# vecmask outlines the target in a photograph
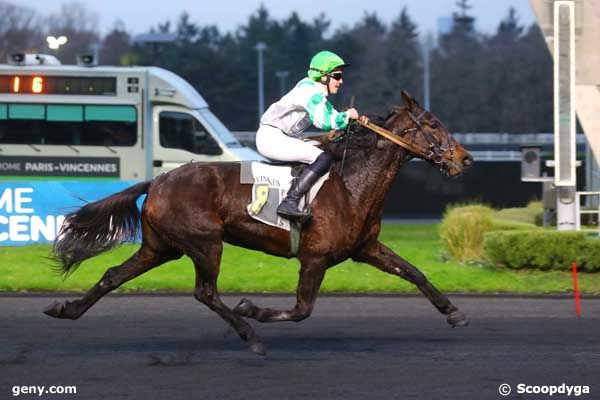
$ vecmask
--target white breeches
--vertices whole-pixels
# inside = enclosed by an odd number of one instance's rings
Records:
[[[296,162],[300,162],[312,164],[323,151],[316,147],[319,142],[312,140],[308,141],[304,141],[298,138],[294,138],[287,135],[279,129],[268,125],[261,125],[258,130],[256,136],[256,144],[258,152],[262,155],[272,160]]]

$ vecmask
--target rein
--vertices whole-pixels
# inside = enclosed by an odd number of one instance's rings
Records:
[[[343,155],[341,164],[340,169],[340,176],[343,176],[343,173],[345,162],[346,157],[349,138],[350,128],[350,123],[347,124],[345,131],[345,141]],[[350,102],[350,108],[354,108],[355,96],[352,96]]]
[[[355,122],[381,136],[406,149],[416,155],[432,161],[437,164],[442,164],[444,161],[444,155],[448,149],[452,153],[454,152],[454,148],[449,143],[441,144],[436,147],[436,140],[432,140],[431,134],[426,132],[419,121],[425,112],[421,113],[417,118],[409,111],[409,115],[416,127],[404,129],[402,133],[419,130],[425,135],[429,143],[429,148],[426,148],[414,143],[408,141],[402,137],[395,134],[393,132],[372,123],[364,123],[359,120]]]

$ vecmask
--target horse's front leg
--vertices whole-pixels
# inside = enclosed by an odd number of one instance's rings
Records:
[[[255,319],[261,322],[300,321],[310,316],[313,309],[320,286],[327,268],[325,260],[319,260],[312,258],[308,260],[301,261],[301,265],[299,281],[297,289],[297,300],[295,306],[290,310],[279,310],[257,307],[249,299],[242,299],[234,310],[239,315]]]
[[[390,249],[378,241],[376,241],[362,248],[353,258],[356,261],[367,263],[383,271],[403,278],[416,285],[421,292],[425,295],[440,312],[448,316],[447,320],[453,327],[458,326],[464,326],[468,325],[468,321],[465,315],[454,306],[445,295],[441,293],[432,285],[420,270],[396,254]]]

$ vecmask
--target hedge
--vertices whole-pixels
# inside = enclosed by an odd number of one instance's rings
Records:
[[[497,212],[491,208],[483,205],[468,205],[466,206],[460,206],[448,209],[445,214],[439,232],[441,238],[445,246],[452,258],[460,262],[467,261],[480,260],[484,258],[485,251],[483,246],[484,234],[491,231],[508,231],[528,229],[537,229],[533,224],[522,222],[496,219]]]
[[[485,233],[483,245],[486,260],[495,265],[516,269],[527,268],[535,268],[545,270],[569,270],[573,262],[577,262],[579,268],[583,271],[591,272],[600,271],[600,239],[588,238],[585,232],[541,230],[492,231]]]

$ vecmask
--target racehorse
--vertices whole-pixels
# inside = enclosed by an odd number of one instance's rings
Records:
[[[246,207],[251,201],[251,185],[240,185],[240,164],[228,162],[215,163],[191,163],[85,206],[67,216],[54,244],[53,255],[61,264],[61,270],[66,276],[83,261],[128,240],[138,239],[141,225],[141,246],[136,253],[120,265],[108,269],[99,281],[80,299],[50,305],[44,312],[51,317],[77,319],[101,298],[124,283],[164,263],[186,255],[192,259],[196,274],[194,296],[229,323],[255,354],[265,354],[264,346],[253,329],[242,317],[252,318],[261,322],[300,321],[311,315],[326,270],[347,259],[369,264],[383,271],[403,278],[416,285],[441,313],[447,315],[447,322],[454,327],[468,325],[467,317],[429,282],[421,272],[378,240],[385,197],[401,166],[414,157],[423,158],[449,176],[458,176],[473,163],[472,157],[450,134],[445,126],[430,112],[425,110],[406,93],[402,92],[404,106],[394,107],[387,116],[372,118],[378,125],[422,151],[416,154],[378,136],[360,125],[340,140],[328,142],[327,149],[338,158],[347,151],[347,159],[335,161],[328,179],[311,205],[313,219],[302,227],[297,255],[300,265],[296,304],[289,311],[258,307],[245,298],[232,310],[220,300],[217,284],[224,242],[282,257],[292,258],[290,234],[285,230],[258,222],[248,215]],[[135,200],[147,193],[140,216]],[[345,161],[344,170],[340,175],[340,167]]]

